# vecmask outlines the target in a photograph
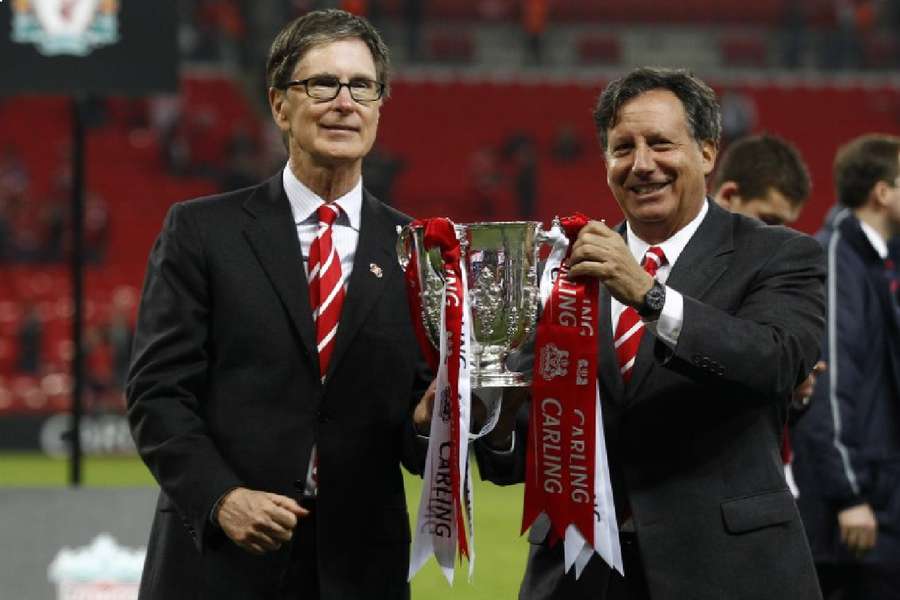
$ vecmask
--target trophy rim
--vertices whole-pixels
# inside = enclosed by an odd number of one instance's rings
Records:
[[[495,227],[499,225],[538,225],[542,226],[544,222],[538,221],[530,221],[523,220],[519,221],[488,221],[484,222],[462,223],[456,224],[459,226],[465,226],[466,228],[477,227]]]

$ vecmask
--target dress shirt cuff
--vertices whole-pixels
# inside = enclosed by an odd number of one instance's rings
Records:
[[[645,327],[654,335],[674,351],[677,344],[683,326],[684,310],[684,304],[683,295],[666,285],[666,296],[664,305],[658,320],[650,321],[644,321]]]

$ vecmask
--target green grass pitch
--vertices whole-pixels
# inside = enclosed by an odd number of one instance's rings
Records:
[[[432,558],[412,581],[412,600],[504,600],[516,598],[527,552],[527,541],[518,535],[522,511],[522,486],[499,487],[478,480],[476,468],[474,480],[476,568],[472,582],[467,580],[467,563],[458,566],[453,587],[449,586]],[[0,487],[43,486],[53,487],[66,485],[68,469],[67,460],[50,458],[40,454],[6,453],[0,455]],[[89,457],[83,465],[83,481],[86,486],[103,487],[155,485],[154,481],[140,460],[134,457]],[[421,486],[421,479],[404,473],[408,506],[414,523]]]

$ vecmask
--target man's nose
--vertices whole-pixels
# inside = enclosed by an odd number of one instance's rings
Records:
[[[648,145],[640,145],[635,148],[634,157],[634,161],[632,167],[632,171],[639,174],[652,172],[655,168],[655,162],[653,159],[652,152]]]
[[[349,111],[353,109],[355,101],[353,99],[350,92],[349,86],[342,86],[339,90],[337,95],[333,101],[336,108],[343,111]]]

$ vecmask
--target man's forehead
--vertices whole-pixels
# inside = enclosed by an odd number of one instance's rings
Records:
[[[681,101],[676,94],[665,88],[655,88],[643,92],[623,102],[617,109],[607,132],[611,136],[616,129],[622,122],[623,118],[632,119],[646,120],[645,132],[662,133],[667,127],[682,125],[689,130],[687,114]]]
[[[786,223],[791,223],[796,220],[799,215],[801,208],[800,203],[786,195],[774,187],[769,187],[765,195],[744,199],[745,206],[753,211],[757,217],[774,216],[778,216],[780,220]]]
[[[376,74],[376,68],[373,56],[368,46],[361,38],[353,37],[323,42],[315,44],[306,49],[298,58],[294,68],[294,76],[306,71],[307,75],[320,74],[335,74],[331,72],[337,68],[354,71],[350,75],[370,77]]]

